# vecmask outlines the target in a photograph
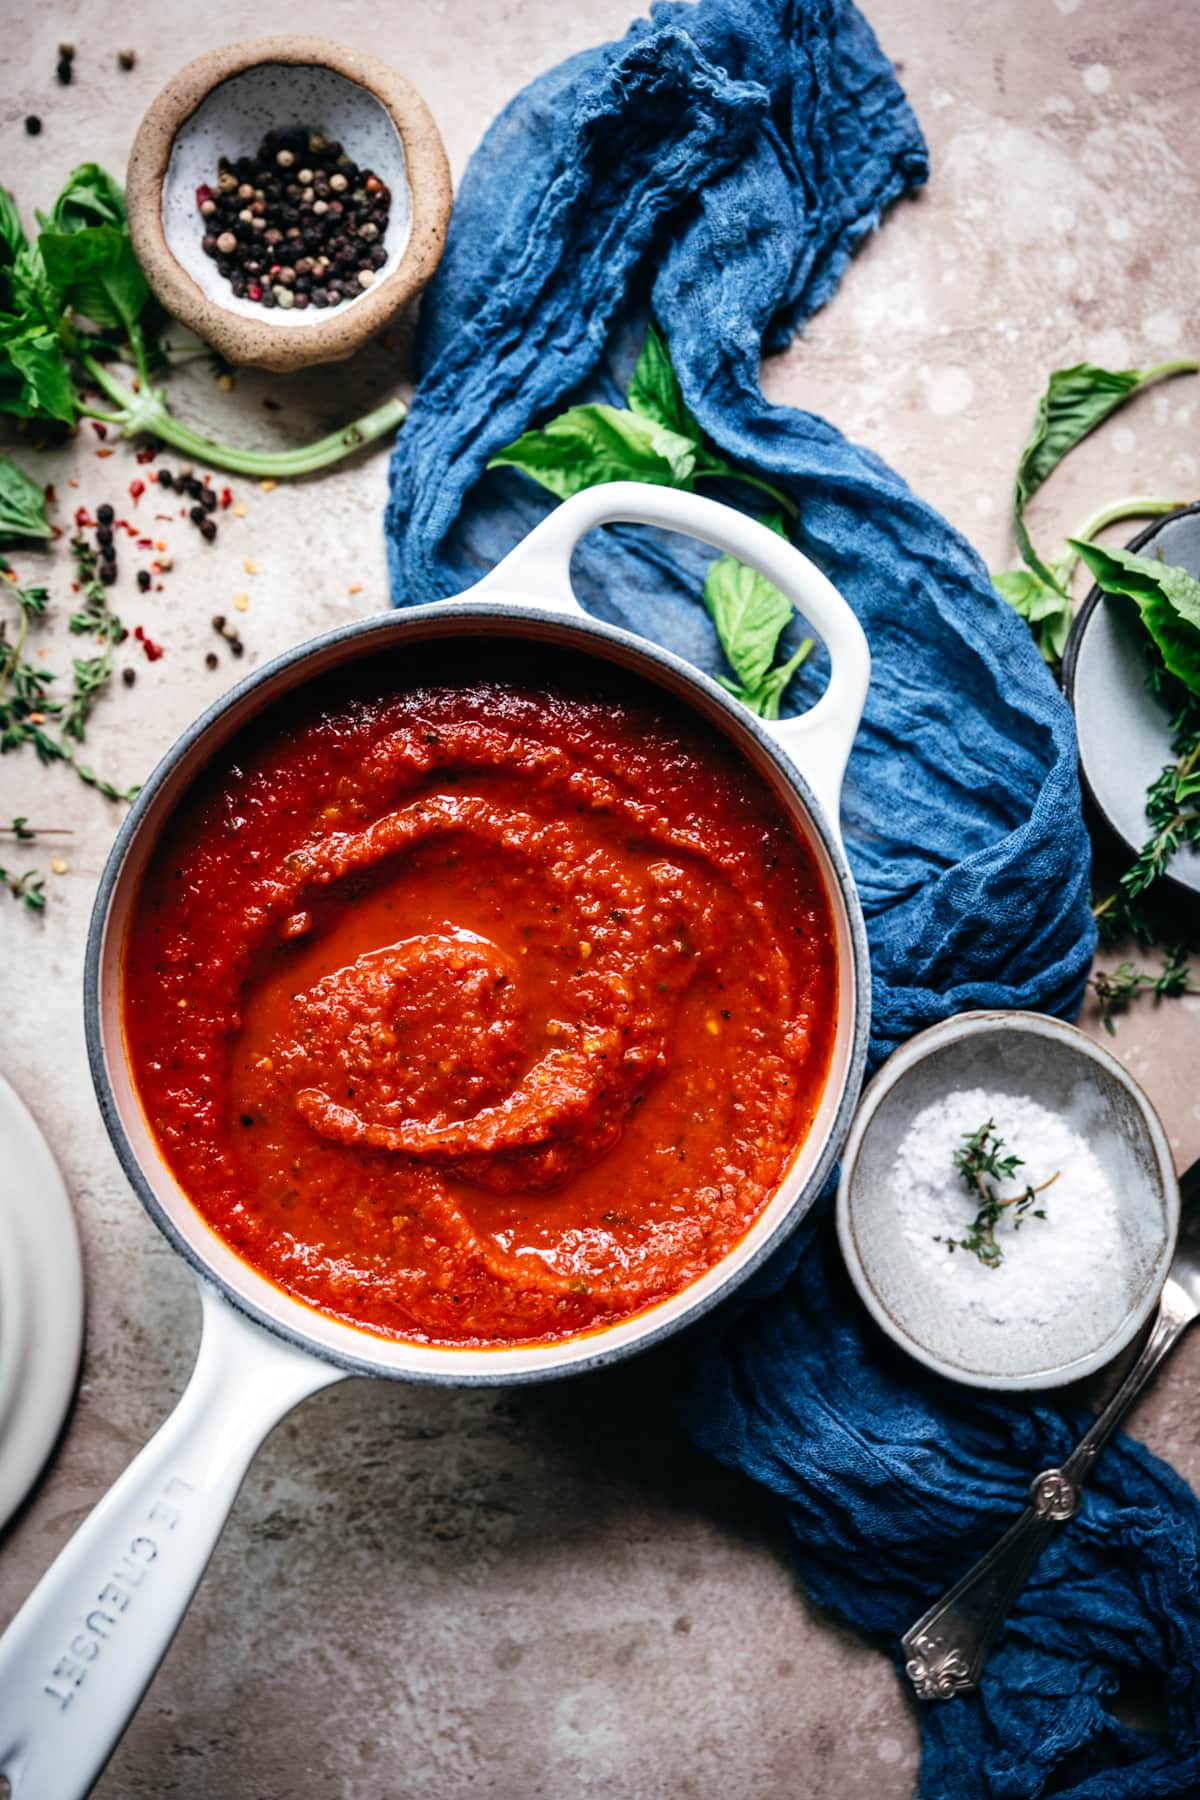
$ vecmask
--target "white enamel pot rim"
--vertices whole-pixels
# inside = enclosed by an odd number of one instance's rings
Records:
[[[710,500],[636,483],[593,488],[561,504],[467,595],[358,622],[289,651],[247,678],[200,718],[155,768],[117,837],[97,893],[86,960],[85,1013],[91,1070],[105,1122],[123,1167],[151,1216],[200,1277],[205,1326],[194,1375],[177,1409],[83,1525],[0,1640],[0,1764],[18,1800],[82,1795],[99,1772],[171,1639],[260,1440],[297,1400],[351,1373],[453,1385],[504,1385],[576,1373],[647,1347],[708,1310],[757,1267],[806,1212],[831,1170],[849,1128],[864,1070],[869,1019],[869,966],[862,917],[837,824],[842,778],[866,697],[870,659],[859,622],[828,579],[793,546],[755,521]],[[281,1291],[227,1248],[183,1196],[157,1150],[134,1093],[120,1038],[120,942],[138,879],[164,823],[201,768],[263,708],[321,674],[406,644],[492,636],[561,647],[634,672],[676,696],[727,737],[772,787],[818,859],[835,922],[840,972],[838,1028],[829,1079],[816,1123],[775,1196],[741,1243],[699,1282],[640,1316],[559,1344],[472,1351],[396,1343],[333,1320]],[[756,567],[788,595],[824,643],[831,663],[828,686],[808,713],[770,726],[752,716],[715,683],[669,652],[585,615],[571,592],[570,561],[575,545],[591,528],[613,522],[642,523],[690,534]],[[110,1581],[108,1564],[122,1570],[115,1599],[95,1600]]]

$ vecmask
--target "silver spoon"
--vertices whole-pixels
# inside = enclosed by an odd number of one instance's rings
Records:
[[[1084,1480],[1123,1418],[1186,1329],[1200,1314],[1200,1161],[1181,1179],[1181,1234],[1151,1328],[1142,1349],[1117,1390],[1062,1466],[1041,1471],[1032,1481],[1024,1510],[995,1545],[903,1635],[901,1642],[907,1654],[906,1670],[920,1699],[947,1699],[977,1686],[988,1653],[1012,1605],[1058,1525],[1072,1518],[1078,1509]]]

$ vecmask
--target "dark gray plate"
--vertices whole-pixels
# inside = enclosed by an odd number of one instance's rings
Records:
[[[1170,707],[1146,687],[1145,636],[1134,603],[1092,589],[1077,617],[1063,659],[1063,685],[1076,719],[1082,780],[1090,798],[1112,831],[1136,854],[1150,833],[1145,811],[1146,790],[1170,759]],[[1134,538],[1128,547],[1149,556],[1161,549],[1164,559],[1200,578],[1200,503],[1158,521]],[[1168,881],[1175,889],[1200,894],[1200,846],[1184,845],[1171,860]]]

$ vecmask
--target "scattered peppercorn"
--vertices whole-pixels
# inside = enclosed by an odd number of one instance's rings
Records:
[[[205,665],[208,669],[213,670],[217,669],[219,665],[219,659],[216,651],[208,651],[205,657]]]
[[[127,687],[132,687],[136,682],[136,671],[131,667],[125,667],[122,673],[122,680]]]
[[[117,61],[120,69],[127,72],[135,68],[137,59],[135,50],[127,49],[118,52]]]
[[[212,519],[205,516],[202,521],[199,528],[202,536],[210,543],[216,540],[217,534],[217,525]]]
[[[151,573],[147,570],[143,569],[137,572],[137,583],[140,590],[144,592],[149,591],[152,581]]]
[[[40,135],[42,128],[42,121],[38,115],[26,115],[24,125],[27,135],[34,137]]]
[[[105,527],[111,527],[115,519],[115,512],[111,504],[104,503],[97,508],[96,517],[98,525]]]
[[[60,85],[70,85],[73,77],[74,46],[65,44],[59,46],[59,56],[56,68],[56,76]]]
[[[236,295],[268,309],[299,310],[328,307],[356,297],[371,285],[388,258],[382,242],[390,215],[391,192],[373,171],[360,169],[339,143],[307,128],[268,131],[254,157],[221,158],[216,184],[202,183],[194,193],[204,226],[202,247]]]

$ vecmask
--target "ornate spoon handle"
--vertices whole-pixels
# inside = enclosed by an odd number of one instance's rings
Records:
[[[994,1547],[909,1629],[901,1641],[907,1654],[906,1671],[921,1699],[946,1699],[975,1687],[992,1644],[1016,1598],[1058,1524],[1073,1517],[1080,1503],[1082,1484],[1101,1451],[1153,1373],[1197,1314],[1196,1306],[1178,1284],[1168,1278],[1154,1323],[1142,1350],[1119,1387],[1062,1467],[1042,1471],[1032,1482],[1026,1507]]]

